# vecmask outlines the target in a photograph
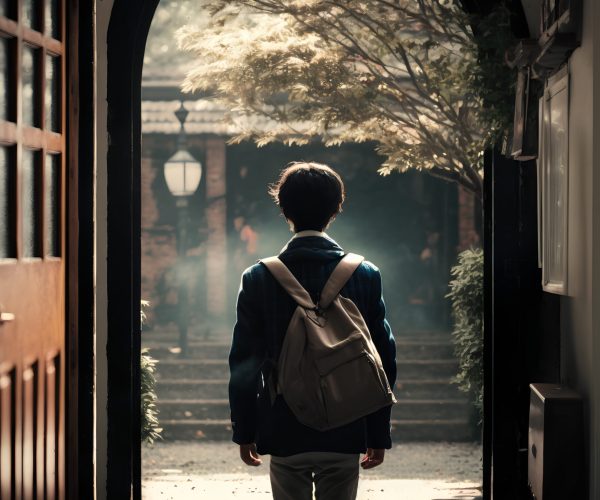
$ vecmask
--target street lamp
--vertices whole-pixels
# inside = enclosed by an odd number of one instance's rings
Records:
[[[171,156],[164,166],[164,173],[166,182],[171,194],[178,198],[187,202],[187,197],[193,195],[197,189],[201,179],[202,173],[202,165],[186,150],[186,135],[184,125],[189,112],[184,106],[182,101],[179,108],[174,113],[180,123],[180,128],[177,146],[177,152]]]
[[[185,262],[187,246],[188,210],[189,197],[194,194],[198,187],[202,176],[202,165],[186,150],[186,135],[184,125],[189,112],[185,108],[182,100],[180,106],[174,113],[180,124],[176,153],[171,156],[164,165],[164,174],[168,189],[175,198],[178,216],[177,221],[177,250],[179,262],[178,283],[178,316],[179,344],[181,356],[186,357],[188,353],[188,292],[186,282]]]

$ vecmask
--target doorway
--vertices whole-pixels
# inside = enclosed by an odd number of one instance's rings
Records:
[[[140,453],[138,429],[139,397],[136,372],[139,361],[139,347],[134,336],[139,330],[139,275],[140,251],[132,242],[128,230],[139,222],[139,139],[141,135],[140,110],[140,91],[143,53],[146,39],[157,3],[138,0],[115,0],[111,13],[107,47],[109,64],[107,78],[109,117],[107,128],[111,141],[108,157],[109,184],[108,197],[108,249],[110,257],[108,299],[110,304],[108,351],[108,371],[114,375],[109,386],[107,415],[110,431],[108,435],[108,491],[117,498],[129,496],[132,490],[135,498],[140,496]],[[519,438],[527,434],[520,400],[515,402],[513,395],[526,385],[524,370],[515,380],[512,363],[504,367],[494,361],[493,352],[508,352],[515,346],[504,339],[501,320],[524,324],[514,312],[526,306],[516,303],[514,298],[503,303],[500,315],[494,317],[499,296],[509,299],[511,290],[493,287],[504,276],[526,278],[536,296],[540,295],[535,276],[535,266],[516,269],[513,264],[520,261],[519,243],[524,237],[518,216],[524,208],[521,195],[515,196],[517,189],[506,189],[502,197],[495,197],[491,175],[485,175],[489,182],[485,190],[486,220],[486,280],[486,373],[486,393],[485,410],[487,426],[484,432],[484,497],[491,495],[492,454],[494,458],[494,489],[502,491],[501,484],[508,484],[508,489],[524,485],[521,464]],[[511,227],[514,238],[506,261],[492,257],[491,249],[497,255],[493,238],[500,215],[504,227]],[[515,35],[526,39],[528,31],[520,2],[511,2],[515,9]],[[517,162],[506,161],[507,167],[497,168],[511,179],[510,186],[519,178]],[[465,2],[466,8],[471,12],[489,11],[495,2]],[[531,183],[522,183],[523,200],[529,203],[534,199]],[[484,163],[491,174],[494,163],[502,164],[487,153]],[[534,352],[522,343],[518,346],[520,355]],[[503,388],[494,400],[491,392],[497,387]],[[512,209],[505,217],[502,212],[507,205]],[[499,376],[491,372],[503,368]],[[553,321],[554,331],[558,328],[558,321]],[[545,337],[538,324],[539,337]],[[527,214],[536,213],[527,206]],[[123,286],[123,279],[132,287]],[[514,305],[516,309],[507,308],[507,304]],[[90,382],[84,389],[92,387]]]
[[[349,198],[344,214],[332,226],[331,235],[345,246],[365,254],[383,269],[391,320],[402,355],[400,370],[404,369],[401,392],[406,395],[395,423],[397,438],[412,433],[412,439],[425,444],[400,444],[398,456],[442,456],[439,464],[425,458],[416,469],[399,462],[379,480],[431,481],[452,476],[460,489],[460,477],[469,479],[467,487],[478,482],[480,450],[475,443],[478,437],[468,402],[449,382],[456,370],[449,334],[450,321],[447,303],[443,299],[458,244],[458,192],[455,187],[417,173],[382,178],[375,172],[381,161],[371,144],[326,148],[315,145],[291,148],[275,145],[259,149],[248,143],[230,147],[214,116],[219,112],[203,97],[179,93],[181,70],[170,65],[187,65],[174,50],[169,26],[178,27],[173,8],[164,0],[156,10],[157,33],[149,32],[142,83],[141,214],[141,298],[151,302],[141,342],[159,362],[157,368],[158,419],[165,440],[143,450],[143,478],[177,498],[187,486],[190,492],[207,487],[206,482],[189,482],[183,478],[227,473],[236,494],[260,494],[244,490],[247,471],[239,465],[235,449],[227,443],[230,437],[227,403],[227,353],[240,272],[259,257],[278,252],[290,235],[265,190],[285,164],[296,159],[322,161],[338,168],[347,183]],[[182,255],[176,250],[181,213],[165,179],[165,164],[178,152],[180,128],[176,114],[183,107],[188,113],[184,124],[186,150],[204,167],[199,186],[186,205],[186,248]],[[189,317],[185,343],[181,343],[178,306],[181,275],[185,276]],[[423,280],[422,273],[412,271],[421,264],[420,256],[434,254],[433,280]],[[210,252],[217,256],[217,280],[208,276]],[[397,232],[388,232],[387,214],[395,214]],[[266,489],[264,474],[252,472],[251,480]],[[218,466],[202,470],[201,463],[218,456]],[[208,487],[227,489],[227,478],[220,482],[210,481]],[[216,194],[207,192],[207,181],[221,186]],[[466,441],[453,447],[438,442]],[[376,192],[379,206],[368,206]],[[444,468],[450,463],[462,465],[457,469]],[[438,468],[437,475],[427,467]],[[187,348],[188,357],[180,357]]]

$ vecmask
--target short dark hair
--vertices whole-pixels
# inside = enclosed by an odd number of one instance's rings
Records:
[[[298,232],[304,230],[324,230],[341,210],[345,197],[345,189],[341,177],[327,165],[311,162],[293,162],[282,171],[278,181],[269,187],[269,192],[287,220],[293,224],[293,229]]]

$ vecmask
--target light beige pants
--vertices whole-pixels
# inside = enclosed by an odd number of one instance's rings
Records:
[[[285,457],[271,457],[270,476],[274,500],[313,500],[313,485],[314,487],[316,500],[355,500],[356,496],[359,476],[359,454],[349,454],[325,452],[308,452]]]

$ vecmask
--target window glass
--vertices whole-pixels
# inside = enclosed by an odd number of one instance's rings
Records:
[[[37,31],[40,31],[40,0],[22,0],[22,21],[24,25],[28,27]]]
[[[60,256],[60,190],[61,156],[54,154],[49,154],[46,156],[45,171],[45,194],[44,198],[45,202],[44,219],[46,246],[46,254],[50,256]]]
[[[566,219],[565,192],[567,169],[567,131],[568,91],[564,88],[549,100],[548,105],[550,132],[549,136],[548,188],[548,233],[550,245],[548,246],[547,275],[550,282],[563,282],[565,274],[564,246],[566,242]]]
[[[14,215],[15,211],[15,170],[13,148],[0,147],[0,258],[16,258],[15,231]]]
[[[0,0],[0,16],[15,19],[15,12],[14,12],[16,4],[15,0]]]
[[[13,96],[13,85],[11,79],[14,75],[14,63],[12,55],[13,39],[8,39],[0,36],[0,120],[10,121],[14,121],[14,116],[12,112],[14,103]]]
[[[60,39],[59,11],[59,0],[46,0],[45,11],[45,29],[46,35],[50,36],[55,39]]]
[[[60,111],[61,107],[60,98],[60,58],[47,55],[46,76],[45,101],[45,125],[46,129],[58,132],[60,131]]]
[[[22,216],[23,257],[41,257],[40,231],[40,176],[38,175],[39,157],[39,151],[35,151],[23,149],[21,168],[22,189],[21,192]]]
[[[23,123],[28,126],[39,127],[39,93],[40,83],[38,57],[39,59],[39,49],[35,49],[28,46],[23,46],[22,71],[22,101]]]

